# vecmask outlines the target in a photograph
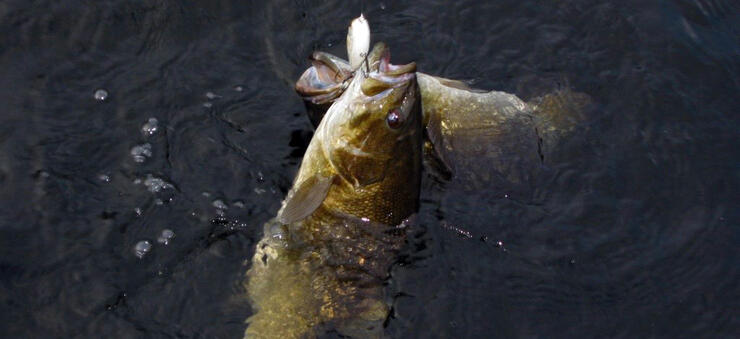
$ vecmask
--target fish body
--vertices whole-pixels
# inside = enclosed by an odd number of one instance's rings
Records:
[[[451,177],[464,189],[477,189],[482,184],[489,186],[512,189],[525,188],[533,183],[531,179],[540,169],[561,140],[574,133],[585,117],[583,113],[590,101],[587,95],[562,88],[527,102],[513,94],[497,91],[487,91],[471,88],[463,82],[416,72],[426,139],[424,160],[435,173]],[[298,81],[296,89],[306,102],[309,118],[315,123],[320,122],[326,109],[333,101],[332,97],[336,96],[344,90],[341,84],[349,80],[356,72],[336,71],[320,79],[308,77],[317,69],[330,69],[326,63],[315,62]],[[340,58],[333,56],[331,64],[347,64]],[[323,92],[317,93],[312,88],[319,88]],[[341,71],[342,67],[330,66]]]
[[[390,65],[388,48],[380,42],[368,56],[368,71],[355,75],[341,95],[331,106],[320,123],[307,149],[292,188],[287,195],[276,218],[265,225],[265,235],[258,244],[248,274],[247,290],[255,312],[249,320],[245,336],[249,338],[293,338],[314,337],[323,330],[332,329],[346,335],[365,337],[382,337],[382,324],[390,310],[384,294],[383,282],[405,236],[405,223],[418,209],[421,163],[422,124],[414,64],[399,66]]]

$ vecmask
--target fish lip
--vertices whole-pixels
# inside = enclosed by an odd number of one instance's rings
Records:
[[[382,82],[388,86],[387,88],[375,94],[371,95],[367,95],[363,100],[365,102],[372,102],[383,98],[386,96],[391,95],[394,90],[401,89],[405,92],[415,78],[415,73],[410,73],[404,74],[400,76],[392,77],[382,74],[378,74],[374,72],[368,75],[368,77]]]
[[[295,89],[304,100],[309,101],[314,104],[322,104],[330,102],[339,97],[346,88],[348,81],[354,75],[346,61],[327,53],[321,52],[314,52],[310,59],[313,64],[300,77],[295,85]]]
[[[411,62],[407,64],[394,65],[390,63],[390,51],[387,47],[381,56],[378,68],[378,71],[384,74],[394,76],[402,75],[407,73],[411,73],[416,71],[416,62]]]
[[[403,84],[413,79],[415,75],[414,73],[406,73],[399,75],[386,74],[377,72],[373,72],[368,75],[368,77],[378,81],[389,85],[389,87],[398,87]]]
[[[407,64],[394,65],[390,63],[391,54],[389,49],[384,43],[378,43],[382,45],[377,46],[374,55],[378,56],[377,64],[377,68],[371,68],[383,74],[395,76],[402,75],[406,73],[411,73],[416,71],[416,62],[411,62]],[[372,62],[372,66],[375,66],[376,60],[368,60]]]
[[[318,51],[314,51],[309,59],[311,60],[314,65],[318,62],[326,66],[335,72],[336,80],[340,82],[350,78],[352,74],[352,70],[345,60],[328,53]]]
[[[370,79],[375,84],[370,87],[383,89],[380,92],[368,95],[363,88],[363,92],[367,95],[369,100],[374,100],[380,98],[388,94],[390,90],[396,89],[402,87],[407,87],[415,79],[416,63],[412,62],[406,64],[396,65],[390,64],[390,50],[385,44],[379,43],[375,47],[371,56],[373,60],[370,73],[362,73],[366,80]]]

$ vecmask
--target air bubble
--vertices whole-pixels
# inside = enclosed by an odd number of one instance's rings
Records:
[[[106,100],[108,96],[108,92],[104,89],[98,89],[94,92],[94,96],[95,100],[102,101]]]
[[[212,204],[213,206],[220,210],[224,210],[229,208],[228,207],[222,200],[218,199],[217,199],[212,202]]]
[[[153,135],[158,129],[158,120],[155,118],[149,118],[147,122],[141,128],[142,133],[145,135]]]
[[[134,254],[140,259],[142,259],[146,254],[150,252],[152,248],[152,243],[147,240],[142,240],[137,243],[134,248]]]
[[[234,87],[234,90],[237,92],[241,92],[245,89],[241,86],[238,85]]]
[[[103,182],[110,182],[111,180],[110,176],[106,174],[99,174],[97,179]]]
[[[270,227],[270,230],[271,238],[275,240],[284,240],[285,236],[282,226],[278,224],[275,224]]]
[[[163,229],[157,240],[160,244],[168,245],[170,242],[175,236],[175,234],[172,230],[168,229]]]
[[[147,143],[146,144],[134,146],[131,150],[130,153],[136,163],[143,163],[147,158],[152,156],[152,148],[151,144]]]

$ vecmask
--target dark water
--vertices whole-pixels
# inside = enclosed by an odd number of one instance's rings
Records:
[[[740,110],[740,3],[728,0],[614,1],[478,1],[353,4],[342,2],[263,2],[81,1],[4,1],[0,4],[0,332],[3,337],[241,337],[251,310],[243,295],[243,276],[264,222],[274,215],[291,183],[312,129],[292,84],[307,66],[307,57],[315,48],[342,55],[347,23],[364,9],[376,40],[387,41],[397,62],[416,61],[424,72],[469,81],[476,87],[508,91],[526,99],[564,86],[589,94],[595,107],[580,132],[561,146],[546,172],[532,181],[532,196],[511,196],[493,186],[470,192],[425,176],[419,221],[387,287],[397,297],[386,330],[390,337],[567,337],[733,337],[738,336],[740,244],[738,121]],[[139,260],[133,248],[142,240],[151,242],[152,250]],[[131,149],[149,143],[151,155],[135,161]],[[165,228],[176,234],[167,246],[156,241]],[[154,134],[141,132],[150,117],[158,121]],[[109,92],[104,101],[93,98],[97,88]],[[157,177],[170,184],[157,188]]]

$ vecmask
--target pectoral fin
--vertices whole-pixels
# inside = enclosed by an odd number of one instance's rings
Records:
[[[288,193],[277,215],[277,220],[283,224],[289,224],[304,219],[312,213],[319,207],[326,197],[335,176],[327,177],[316,175],[307,178],[301,182],[295,184]]]

